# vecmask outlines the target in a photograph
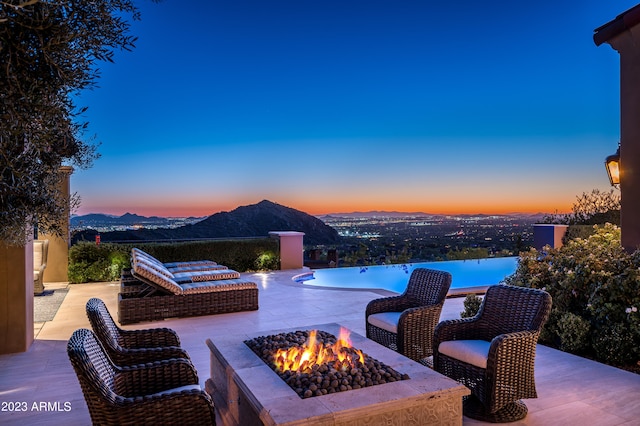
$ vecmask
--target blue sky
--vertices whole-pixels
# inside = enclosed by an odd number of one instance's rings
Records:
[[[616,149],[619,136],[619,55],[609,45],[594,46],[592,32],[637,2],[583,0],[523,2],[503,1],[245,1],[164,1],[159,4],[141,1],[142,20],[134,23],[132,33],[139,37],[136,50],[116,54],[115,64],[102,64],[98,88],[81,93],[76,103],[88,107],[89,136],[96,135],[101,156],[89,170],[77,170],[72,177],[72,189],[83,199],[78,214],[93,212],[171,216],[206,215],[267,199],[314,214],[363,210],[393,210],[444,213],[568,211],[578,195],[596,188],[609,190],[603,160]]]

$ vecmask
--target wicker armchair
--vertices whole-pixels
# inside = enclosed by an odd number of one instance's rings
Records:
[[[34,295],[41,295],[44,291],[44,272],[47,265],[48,255],[49,239],[33,241],[34,267]]]
[[[136,330],[123,330],[117,326],[103,301],[97,298],[91,298],[86,305],[86,312],[93,330],[96,336],[113,362],[117,365],[130,365],[172,358],[181,358],[189,360],[190,358],[187,352],[181,348],[179,338],[175,331],[167,328],[160,328]]]
[[[126,367],[120,367],[113,364],[92,332],[87,329],[80,329],[75,331],[68,342],[67,352],[81,386],[93,425],[121,425],[125,424],[138,425],[180,424],[189,425],[215,425],[215,417],[214,406],[210,396],[199,387],[198,380],[190,363],[183,359],[173,359]]]
[[[468,417],[489,422],[511,422],[524,418],[527,414],[527,407],[520,399],[537,397],[534,374],[536,346],[540,332],[549,315],[552,303],[551,296],[546,292],[541,290],[503,285],[489,286],[476,317],[440,322],[436,328],[434,338],[434,369],[439,372],[462,383],[471,390],[471,395],[464,401],[464,414]]]
[[[375,341],[412,359],[427,364],[426,358],[432,355],[432,342],[434,330],[439,320],[443,305],[452,280],[451,274],[447,272],[421,268],[416,268],[411,275],[406,290],[402,295],[371,300],[366,307],[366,337]]]

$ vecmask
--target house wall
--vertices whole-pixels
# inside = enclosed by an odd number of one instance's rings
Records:
[[[633,27],[606,41],[620,54],[620,105],[621,109],[620,128],[620,160],[621,176],[620,180],[621,200],[621,232],[622,246],[628,251],[633,251],[640,246],[640,24]]]
[[[8,246],[0,243],[0,354],[7,354],[27,351],[34,340],[34,307],[33,254],[33,243],[30,239],[24,247]]]

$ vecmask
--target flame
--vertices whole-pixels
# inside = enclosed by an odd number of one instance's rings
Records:
[[[352,347],[349,337],[350,335],[347,329],[341,328],[338,340],[335,344],[326,344],[317,342],[317,330],[310,331],[308,339],[302,347],[294,347],[286,350],[280,349],[276,351],[274,362],[277,368],[283,371],[292,370],[304,373],[308,373],[312,371],[314,365],[321,365],[339,361],[339,365],[343,369],[356,367],[359,363],[364,365],[365,359],[363,352]]]

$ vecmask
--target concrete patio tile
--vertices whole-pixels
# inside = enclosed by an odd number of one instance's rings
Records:
[[[113,317],[117,319],[117,305],[118,283],[69,284],[69,292],[54,319],[36,326],[36,340],[27,353],[0,355],[0,401],[49,402],[71,402],[71,411],[52,411],[0,412],[0,425],[79,425],[90,424],[90,418],[77,379],[66,354],[66,342],[76,328],[90,328],[85,311],[86,301],[92,297],[99,297],[104,301]],[[285,328],[303,328],[309,325],[333,322],[342,324],[364,336],[364,309],[369,300],[381,297],[378,292],[319,289],[293,283],[290,278],[302,271],[274,271],[267,274],[243,274],[259,283],[259,311],[244,312],[134,324],[122,327],[128,329],[168,327],[177,331],[197,370],[202,387],[209,374],[209,351],[205,343],[205,339]],[[524,401],[529,408],[528,417],[512,425],[637,425],[640,417],[640,375],[634,374],[543,346],[538,345],[536,361],[536,381],[539,398]],[[459,318],[465,298],[453,298],[446,301],[440,319]],[[486,424],[465,417],[464,425]]]

